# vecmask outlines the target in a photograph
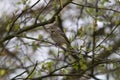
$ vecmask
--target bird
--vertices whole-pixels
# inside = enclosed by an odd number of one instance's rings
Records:
[[[64,50],[66,53],[66,51],[71,53],[71,56],[75,59],[79,60],[79,57],[74,53],[79,53],[75,51],[71,46],[70,42],[66,36],[63,30],[62,30],[57,26],[56,25],[56,24],[49,26],[49,29],[48,27],[49,31],[48,29],[49,32],[52,39],[56,44],[58,46]],[[65,48],[64,49],[63,44],[66,44],[67,47]]]
[[[70,43],[64,32],[58,27],[53,25],[54,26],[50,26],[49,31],[50,31],[50,35],[52,39],[56,44],[56,45],[61,46],[64,44],[67,44],[65,45],[70,46]]]

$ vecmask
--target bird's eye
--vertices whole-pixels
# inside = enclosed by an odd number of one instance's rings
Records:
[[[52,33],[55,33],[53,32],[55,31],[51,30]]]

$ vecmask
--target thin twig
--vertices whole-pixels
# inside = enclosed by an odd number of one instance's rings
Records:
[[[37,66],[38,62],[37,61],[32,71],[31,72],[24,80],[27,80],[35,70]]]

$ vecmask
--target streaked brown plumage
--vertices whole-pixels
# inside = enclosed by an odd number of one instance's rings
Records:
[[[68,47],[70,44],[65,34],[64,35],[64,31],[63,33],[59,28],[55,26],[51,26],[49,29],[51,37],[56,44],[62,46],[60,45],[66,44]]]
[[[71,49],[70,43],[68,39],[62,30],[58,27],[54,25],[53,25],[49,27],[49,30],[51,37],[56,44],[57,45],[61,47],[62,48],[63,48],[62,45],[65,44],[67,45],[67,49],[65,50],[64,48],[65,52],[66,50],[70,52],[71,52],[71,56],[76,59],[78,60],[80,58],[75,54],[73,54],[77,52],[72,48]]]

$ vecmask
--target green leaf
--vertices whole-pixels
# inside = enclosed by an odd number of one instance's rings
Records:
[[[9,31],[11,26],[11,24],[9,21],[7,22],[8,24],[6,28],[6,31]]]
[[[80,69],[79,68],[79,64],[77,63],[72,67],[76,70]]]
[[[49,71],[51,72],[52,70],[53,62],[46,62],[46,66]]]
[[[82,70],[86,70],[87,68],[87,66],[86,61],[82,55],[81,56],[80,55],[81,59],[79,62]]]
[[[0,76],[4,76],[6,74],[6,70],[2,69],[0,71]]]
[[[20,25],[18,24],[16,24],[14,28],[14,30],[19,30],[20,29]]]
[[[60,70],[61,73],[66,74],[70,72],[68,70],[63,68],[63,69]]]
[[[109,51],[111,51],[113,49],[110,45],[107,49]]]
[[[40,35],[38,37],[39,40],[43,39],[43,37],[44,36]]]
[[[82,26],[78,31],[79,36],[82,37],[83,35],[83,31]]]
[[[35,43],[37,42],[32,42],[32,47],[34,51],[36,51],[38,47],[39,46]]]
[[[20,2],[15,3],[19,5],[23,3],[19,1]]]
[[[81,62],[80,61],[81,67],[82,70],[86,70],[87,69],[87,65],[85,63]]]

